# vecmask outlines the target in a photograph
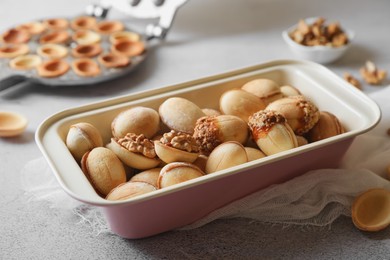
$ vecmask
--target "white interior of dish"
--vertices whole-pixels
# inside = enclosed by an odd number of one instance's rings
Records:
[[[52,116],[44,121],[37,131],[36,140],[62,187],[72,196],[82,201],[93,204],[104,205],[123,203],[107,201],[97,195],[68,150],[64,142],[70,125],[79,122],[89,122],[99,129],[106,145],[111,139],[111,122],[118,113],[133,106],[145,106],[158,110],[159,105],[168,98],[173,96],[186,98],[192,101],[202,108],[211,108],[218,109],[219,97],[227,90],[234,88],[240,88],[244,83],[257,78],[266,78],[271,79],[282,85],[291,85],[297,87],[304,95],[310,99],[323,111],[328,111],[336,115],[347,130],[347,133],[271,156],[239,166],[173,186],[129,200],[126,203],[147,199],[169,192],[176,191],[194,185],[198,185],[212,178],[222,178],[226,175],[241,171],[251,167],[257,167],[271,161],[279,160],[325,145],[352,137],[369,130],[376,125],[380,118],[380,111],[377,105],[358,90],[322,66],[311,62],[291,61],[276,61],[191,82],[112,99],[64,111]]]

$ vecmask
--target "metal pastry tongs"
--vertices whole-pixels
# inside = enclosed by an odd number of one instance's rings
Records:
[[[88,5],[86,12],[89,15],[100,18],[105,18],[112,7],[132,17],[143,19],[150,19],[159,18],[158,24],[149,24],[146,29],[146,33],[147,39],[154,39],[152,38],[164,39],[172,24],[176,13],[179,7],[189,0],[101,0],[99,4]]]

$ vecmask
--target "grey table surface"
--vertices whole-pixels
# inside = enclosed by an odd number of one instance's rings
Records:
[[[148,59],[133,73],[117,80],[88,87],[53,88],[31,83],[23,83],[0,94],[0,110],[20,112],[28,118],[29,124],[26,132],[21,137],[0,139],[0,259],[223,259],[390,259],[390,229],[376,233],[364,233],[356,229],[348,217],[340,217],[328,228],[274,226],[246,219],[219,220],[197,229],[186,231],[170,231],[153,237],[135,240],[129,240],[113,235],[102,234],[96,237],[86,225],[78,224],[79,220],[72,212],[49,207],[44,201],[27,203],[20,181],[20,171],[28,161],[42,156],[34,140],[34,134],[38,126],[46,117],[65,109],[143,90],[153,89],[265,62],[270,60],[295,58],[282,40],[281,32],[302,17],[322,16],[330,20],[340,21],[342,25],[355,31],[357,35],[352,47],[342,59],[326,66],[340,76],[347,71],[356,74],[366,60],[373,60],[379,67],[390,71],[390,0],[341,0],[318,1],[246,0],[242,1],[190,0],[179,12],[165,42],[160,43],[150,51]],[[0,0],[0,30],[3,31],[16,24],[46,17],[66,16],[71,17],[83,12],[89,0],[46,1]],[[110,18],[129,19],[119,12],[111,11]],[[381,88],[364,85],[363,90],[368,92],[375,91]]]

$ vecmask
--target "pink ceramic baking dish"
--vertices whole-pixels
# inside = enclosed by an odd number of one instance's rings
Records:
[[[138,238],[150,236],[189,224],[203,217],[209,213],[233,201],[273,184],[283,182],[311,170],[321,168],[336,168],[344,154],[355,137],[373,128],[379,122],[381,113],[377,105],[364,94],[321,65],[304,61],[283,60],[265,63],[210,77],[175,85],[115,98],[63,111],[48,118],[40,125],[36,133],[36,141],[61,186],[69,195],[78,200],[101,208],[113,232],[125,238]],[[160,104],[169,97],[177,96],[187,98],[202,108],[208,107],[218,109],[218,101],[221,94],[226,90],[242,86],[246,82],[256,78],[269,78],[282,85],[287,83],[296,87],[322,110],[331,112],[337,116],[347,130],[346,133],[224,170],[124,201],[108,201],[98,196],[65,145],[66,136],[70,125],[79,122],[88,122],[96,126],[101,132],[105,143],[109,142],[111,135],[110,125],[113,118],[120,112],[132,106],[147,106],[157,110]]]

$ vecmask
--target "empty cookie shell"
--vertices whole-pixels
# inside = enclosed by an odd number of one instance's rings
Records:
[[[23,29],[18,29],[14,28],[7,31],[1,36],[1,40],[5,43],[12,44],[19,44],[26,43],[30,40],[31,36],[27,31]]]
[[[192,164],[183,162],[173,162],[164,166],[161,170],[158,181],[158,188],[163,188],[180,183],[196,178],[203,176],[204,174],[198,167]]]
[[[22,29],[28,31],[31,35],[35,35],[40,34],[46,29],[46,27],[43,23],[39,22],[28,22],[30,23],[25,23],[17,27],[18,29]]]
[[[39,40],[41,44],[52,43],[65,43],[69,40],[70,36],[68,32],[65,30],[59,30],[57,31],[52,31],[48,32],[41,36],[41,37]]]
[[[101,41],[101,37],[98,33],[88,30],[78,30],[72,35],[72,39],[76,42],[81,45],[88,45],[97,43]]]
[[[74,60],[72,63],[72,67],[75,73],[80,76],[87,77],[91,77],[99,75],[101,72],[99,65],[94,60],[87,58],[82,58],[80,59]]]
[[[101,64],[107,68],[118,68],[125,67],[129,65],[131,61],[129,57],[124,56],[116,55],[112,53],[109,53],[101,55],[98,58],[98,60]]]
[[[143,42],[121,41],[119,41],[111,46],[111,50],[114,54],[123,55],[130,57],[141,55],[145,50],[145,46]]]
[[[9,45],[1,46],[0,49],[0,58],[13,58],[22,55],[27,54],[29,51],[29,46],[26,44],[18,44],[16,45]]]
[[[136,33],[128,31],[119,31],[111,34],[109,38],[110,43],[115,44],[118,42],[123,41],[128,41],[135,42],[140,41],[140,35]]]
[[[72,49],[72,55],[77,58],[89,58],[94,57],[100,54],[102,51],[103,50],[99,43],[95,43],[97,44],[83,45],[79,45]]]
[[[19,56],[11,60],[9,65],[10,65],[11,68],[19,70],[27,70],[32,69],[38,66],[42,63],[42,59],[37,55],[21,55],[23,56]]]
[[[95,18],[91,16],[81,16],[72,20],[70,25],[72,29],[77,30],[84,29],[93,29],[96,25],[97,22]]]
[[[355,226],[361,230],[368,231],[378,231],[383,229],[387,227],[390,223],[390,191],[385,189],[377,188],[366,191],[356,198],[352,206],[352,219]]]
[[[44,77],[50,78],[54,77],[58,77],[64,74],[68,71],[70,67],[68,63],[66,61],[58,59],[53,59],[55,60],[49,60],[42,63],[37,69],[39,76]]]
[[[107,200],[115,201],[122,200],[126,200],[137,196],[157,190],[157,188],[149,183],[137,181],[136,182],[130,181],[132,182],[127,182],[119,185],[110,191],[110,192],[106,197]]]
[[[123,23],[119,21],[100,21],[95,27],[95,29],[98,33],[103,34],[110,34],[119,31],[123,31],[124,27]]]
[[[46,58],[55,59],[59,59],[65,57],[68,53],[68,49],[65,47],[61,45],[57,44],[45,44],[37,48],[37,53],[41,56]]]
[[[22,134],[25,130],[27,126],[28,122],[28,120],[22,115],[17,113],[11,112],[1,112],[0,110],[0,137],[13,137]]]
[[[54,30],[61,30],[66,29],[69,27],[69,23],[67,19],[61,18],[56,18],[52,19],[48,19],[44,21],[43,20],[43,24],[47,26],[47,28]]]

